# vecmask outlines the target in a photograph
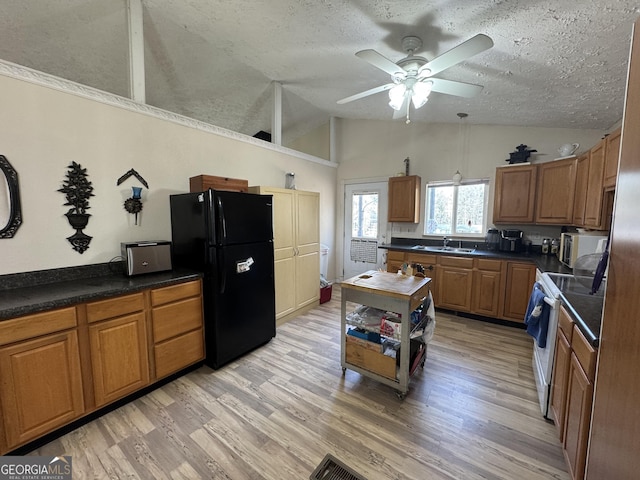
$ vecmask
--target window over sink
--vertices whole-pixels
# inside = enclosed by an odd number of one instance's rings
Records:
[[[489,191],[489,178],[463,180],[459,185],[455,185],[452,181],[428,182],[426,188],[424,235],[450,235],[475,237],[482,236],[486,229]]]

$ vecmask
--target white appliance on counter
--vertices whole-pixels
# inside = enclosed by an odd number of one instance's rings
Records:
[[[558,325],[558,317],[560,305],[560,291],[548,274],[536,270],[536,281],[540,284],[545,295],[545,302],[550,308],[548,325],[545,348],[540,348],[535,338],[533,341],[533,354],[532,363],[535,380],[542,414],[545,418],[549,418],[549,405],[556,336]]]
[[[570,233],[566,232],[561,234],[561,240],[559,254],[559,260],[570,268],[573,268],[575,262],[579,257],[597,252],[598,246],[601,241],[606,242],[607,236],[598,234],[590,234]]]

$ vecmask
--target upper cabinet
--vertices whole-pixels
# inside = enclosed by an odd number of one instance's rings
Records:
[[[402,222],[419,223],[420,219],[420,203],[421,177],[414,175],[409,176],[399,176],[389,178],[388,185],[388,194],[389,198],[388,211],[388,222]]]
[[[525,165],[513,165],[498,167],[496,171],[493,217],[493,223],[511,223],[515,224],[530,223],[534,222],[534,214],[536,187],[537,169],[535,165],[529,164]]]
[[[576,184],[576,173],[575,158],[544,163],[538,165],[538,183],[536,193],[535,223],[546,224],[558,224],[563,225],[570,224],[573,219],[574,196]]]
[[[592,227],[596,229],[602,227],[603,193],[603,183],[605,156],[605,148],[606,140],[602,139],[591,151],[590,154],[589,169],[586,198],[585,209],[584,226]]]
[[[493,217],[493,223],[557,225],[570,225],[598,230],[607,230],[611,221],[620,145],[620,131],[616,130],[603,139],[591,149],[578,157],[552,161],[534,165],[512,165],[497,167],[496,172]]]
[[[589,167],[590,153],[586,152],[578,157],[576,161],[575,191],[573,207],[573,225],[583,226],[584,224],[586,199],[589,173]]]
[[[620,150],[621,128],[618,129],[610,133],[605,140],[605,161],[603,185],[605,189],[615,187],[617,176],[619,154]]]

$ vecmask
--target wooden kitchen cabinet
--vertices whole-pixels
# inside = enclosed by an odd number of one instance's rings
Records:
[[[484,259],[476,259],[473,271],[472,311],[477,314],[497,318],[500,314],[500,307],[503,296],[504,287],[502,281],[504,277],[503,271],[504,262],[500,260]]]
[[[573,205],[573,215],[572,224],[578,226],[584,226],[585,214],[589,169],[590,153],[586,152],[578,157],[576,161],[575,189]]]
[[[319,193],[271,187],[253,186],[248,189],[253,193],[273,195],[274,263],[276,318],[278,324],[282,323],[305,310],[319,304],[320,292],[319,280],[320,274]]]
[[[506,270],[506,285],[503,318],[519,322],[524,322],[524,318],[533,285],[535,281],[536,268],[534,264],[509,261],[507,261]]]
[[[36,438],[81,416],[84,412],[83,387],[81,372],[75,307],[42,313],[0,322],[0,399],[2,419],[4,426],[4,441],[0,441],[1,450],[6,451]],[[28,340],[24,338],[36,337]]]
[[[535,165],[527,165],[511,165],[496,168],[496,173],[493,214],[493,223],[525,224],[534,222],[537,170]]]
[[[387,271],[391,273],[397,273],[401,268],[405,261],[405,253],[398,251],[391,251],[391,250],[387,252]]]
[[[151,290],[151,325],[153,356],[153,373],[156,378],[161,378],[178,371],[204,359],[204,351],[202,296],[201,280]]]
[[[576,185],[576,162],[574,158],[543,163],[538,166],[536,194],[535,223],[564,225],[569,224],[573,221],[574,194]]]
[[[110,403],[149,384],[149,369],[144,297],[142,293],[133,294],[90,303],[86,305],[89,328],[90,353],[95,401],[97,408]]]
[[[606,189],[615,187],[617,178],[619,154],[620,152],[621,128],[618,128],[608,135],[605,140],[605,162],[603,183],[603,187]]]
[[[155,380],[196,363],[204,357],[201,279],[192,281],[16,318],[0,322],[0,455],[34,440],[150,384],[151,376]],[[149,345],[153,348],[152,371],[149,360]]]
[[[388,222],[402,222],[419,223],[420,219],[420,204],[421,178],[416,175],[409,176],[400,176],[388,178]]]
[[[596,146],[591,149],[590,154],[589,170],[585,208],[584,226],[595,228],[600,228],[602,223],[603,197],[603,184],[605,153],[605,140],[601,140]]]
[[[564,429],[563,451],[572,480],[584,479],[586,458],[594,390],[596,351],[586,340],[575,324],[571,347],[572,351],[569,370]]]
[[[438,257],[438,266],[436,275],[438,286],[438,301],[436,302],[439,307],[446,308],[458,311],[469,312],[471,308],[473,273],[473,258],[445,256]]]
[[[554,364],[552,376],[552,387],[550,401],[550,408],[559,436],[560,441],[564,442],[565,415],[568,384],[571,360],[571,345],[574,322],[564,307],[560,307],[558,318],[558,327],[555,342]]]
[[[421,265],[424,271],[424,276],[432,279],[429,285],[432,296],[434,300],[434,305],[437,305],[436,299],[438,290],[437,289],[436,273],[437,271],[437,255],[416,253],[408,253],[406,257],[408,263]]]

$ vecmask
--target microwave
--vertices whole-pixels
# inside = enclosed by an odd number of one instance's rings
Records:
[[[576,260],[578,258],[585,255],[596,253],[600,241],[604,239],[606,242],[607,236],[605,235],[600,235],[573,233],[561,233],[561,240],[559,254],[559,260],[568,267],[573,268]]]

